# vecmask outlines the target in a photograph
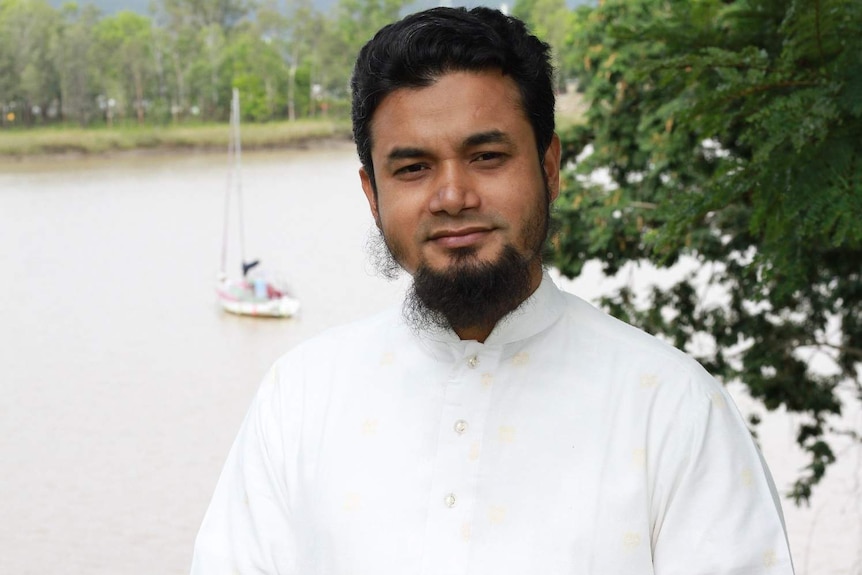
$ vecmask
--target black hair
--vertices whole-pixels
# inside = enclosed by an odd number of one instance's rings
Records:
[[[533,129],[540,162],[552,139],[555,127],[554,111],[553,69],[550,58],[550,46],[530,33],[522,21],[489,8],[479,7],[473,9],[438,7],[413,14],[382,28],[359,52],[351,82],[353,134],[360,160],[375,186],[374,170],[371,155],[372,141],[370,125],[374,113],[385,96],[398,89],[430,86],[445,73],[459,71],[481,71],[497,69],[514,80],[520,92],[524,112]]]

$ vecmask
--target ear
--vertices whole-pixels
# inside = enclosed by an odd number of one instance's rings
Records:
[[[362,167],[359,171],[360,181],[367,200],[369,204],[370,210],[378,228],[380,227],[380,222],[376,195],[370,174]]]
[[[542,166],[544,171],[552,203],[559,196],[560,188],[561,143],[558,135],[554,133],[551,141],[544,155]]]

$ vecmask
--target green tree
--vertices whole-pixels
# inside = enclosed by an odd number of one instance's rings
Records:
[[[413,0],[339,0],[335,7],[335,11],[325,31],[324,52],[321,56],[321,67],[320,82],[323,88],[336,99],[348,100],[349,82],[356,56],[359,50],[381,27],[398,19],[402,9]]]
[[[195,31],[194,45],[199,46],[200,50],[194,53],[189,73],[191,100],[199,103],[205,118],[227,119],[229,115],[230,89],[230,75],[225,73],[228,38],[222,29],[215,25],[210,25]]]
[[[311,105],[313,97],[311,93],[312,85],[311,79],[313,71],[320,59],[320,42],[326,26],[323,16],[316,11],[311,0],[288,0],[287,34],[283,48],[289,67],[288,104],[288,118],[292,121],[296,119],[300,110],[305,110],[308,116],[314,112]]]
[[[230,80],[230,87],[237,87],[240,91],[241,114],[244,118],[254,121],[264,121],[273,119],[282,114],[286,107],[288,76],[288,70],[275,43],[272,38],[261,35],[255,27],[249,27],[241,33],[235,34],[226,54],[226,63],[230,68],[230,72],[226,75]]]
[[[516,0],[512,10],[512,15],[524,21],[533,33],[551,45],[552,49],[554,66],[557,71],[557,80],[561,85],[575,72],[569,60],[563,57],[567,39],[574,25],[575,15],[567,6],[565,0]]]
[[[59,19],[57,12],[44,0],[0,0],[0,103],[4,109],[9,109],[28,124],[41,119],[44,112],[59,95],[59,88],[50,49],[56,36]]]
[[[205,118],[224,119],[228,117],[229,109],[231,76],[227,68],[226,53],[234,35],[242,33],[256,16],[257,1],[249,0],[160,0],[154,4],[160,37],[163,41],[166,76],[171,76],[167,86],[171,93],[171,108],[175,119],[195,108],[201,110]]]
[[[64,119],[75,121],[85,126],[97,115],[94,68],[96,64],[93,55],[94,48],[93,31],[99,18],[98,10],[90,5],[80,10],[76,3],[65,4],[62,10],[62,20],[53,44],[51,54],[59,79],[62,115]]]
[[[236,26],[245,20],[254,12],[256,5],[255,0],[160,0],[161,4],[159,9],[179,20],[185,25],[198,29],[214,26],[228,33]]]
[[[154,28],[154,47],[162,69],[161,73],[163,88],[167,93],[163,97],[168,99],[172,119],[176,122],[185,118],[193,108],[193,95],[195,91],[192,85],[192,71],[197,61],[205,51],[199,33],[199,26],[189,4],[181,2],[161,1],[152,4]]]
[[[95,36],[98,43],[98,56],[102,66],[102,85],[105,89],[105,95],[116,99],[121,106],[131,103],[138,123],[144,123],[147,96],[154,93],[155,83],[154,60],[152,52],[153,40],[151,21],[146,17],[127,11],[121,11],[115,15],[102,19],[95,28]],[[114,97],[115,90],[120,90]]]
[[[590,106],[585,124],[564,135],[566,161],[576,164],[558,204],[560,231],[555,238],[555,263],[566,276],[577,277],[586,261],[599,260],[606,274],[613,275],[644,262],[667,268],[685,259],[699,265],[665,290],[655,288],[641,301],[625,286],[601,301],[613,313],[690,351],[724,382],[739,381],[770,410],[782,407],[801,416],[796,439],[811,461],[790,492],[797,502],[805,502],[835,456],[826,432],[845,433],[858,440],[860,429],[846,429],[839,418],[843,401],[862,401],[862,146],[862,3],[851,0],[606,0],[596,9],[584,12],[570,44]],[[815,355],[828,363],[829,369],[812,370],[809,360]],[[601,169],[610,177],[604,185],[592,177]],[[702,298],[708,288],[719,297]]]

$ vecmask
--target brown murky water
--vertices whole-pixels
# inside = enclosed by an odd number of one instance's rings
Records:
[[[178,574],[187,572],[193,539],[230,444],[260,377],[272,362],[292,345],[334,324],[361,317],[398,301],[404,285],[375,278],[363,252],[371,221],[356,176],[358,165],[350,147],[318,151],[246,154],[244,161],[247,252],[289,281],[304,306],[299,319],[258,320],[225,315],[215,306],[213,287],[219,261],[226,166],[223,155],[128,156],[112,159],[54,159],[0,164],[0,516],[0,574]],[[862,453],[850,448],[808,509],[785,508],[798,574],[860,575],[862,564]],[[779,486],[788,486],[802,460],[793,450],[788,417],[768,416],[760,437]],[[567,288],[589,298],[603,287],[594,273]]]

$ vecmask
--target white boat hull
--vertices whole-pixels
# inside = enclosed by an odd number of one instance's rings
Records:
[[[300,301],[285,292],[276,296],[258,297],[251,286],[247,282],[227,280],[221,280],[217,286],[217,297],[222,308],[226,311],[234,314],[261,317],[274,317],[281,318],[295,316],[300,307]]]

